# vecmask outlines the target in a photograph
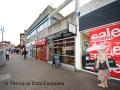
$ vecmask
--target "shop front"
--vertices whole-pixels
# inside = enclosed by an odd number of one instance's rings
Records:
[[[97,55],[97,51],[96,50],[87,52],[87,48],[90,47],[97,45],[104,45],[106,46],[105,50],[105,54],[106,54],[109,60],[109,64],[111,68],[110,76],[115,78],[120,79],[120,13],[119,2],[117,1],[114,2],[109,4],[94,11],[83,16],[84,17],[79,18],[79,22],[80,36],[81,45],[82,55],[81,54],[82,60],[82,69],[87,71],[94,72],[95,72],[94,66],[95,60],[95,56]]]
[[[26,45],[26,49],[28,53],[27,52],[27,57],[31,58],[35,58],[36,54],[35,51],[36,53],[35,41],[33,41],[27,44]]]
[[[45,38],[41,38],[43,39],[36,40],[35,44],[36,46],[36,59],[44,61],[47,61],[47,56],[46,58],[47,54],[47,39]]]
[[[83,68],[90,71],[94,71],[94,67],[95,57],[93,56],[97,55],[97,51],[95,51],[97,50],[88,52],[85,50],[89,47],[91,47],[97,45],[105,45],[106,47],[105,52],[108,57],[110,66],[111,68],[111,76],[113,77],[120,78],[120,23],[114,23],[116,24],[112,24],[101,26],[97,28],[90,29],[87,33],[88,33],[88,37],[87,35],[85,36],[89,39],[86,39],[86,41],[88,43],[85,43],[85,42],[83,39],[83,46],[82,44],[83,48],[82,46],[83,54],[82,58],[83,62]],[[85,31],[82,32],[85,33]],[[83,36],[83,35],[84,34],[80,35]],[[86,48],[85,45],[85,44],[86,44]]]
[[[57,54],[58,55],[60,55],[60,59],[61,63],[67,64],[74,65],[75,61],[75,53],[74,55],[75,49],[75,38],[74,34],[73,34],[69,32],[67,31],[69,30],[65,30],[61,31],[52,35],[51,34],[48,38],[48,42],[49,54],[49,60],[52,61],[53,60],[53,56]]]
[[[30,54],[30,44],[32,43],[28,43],[27,45],[26,43],[26,49],[28,53],[27,52],[27,57],[31,57]]]
[[[33,58],[35,58],[36,54],[36,49],[35,44],[31,44],[30,47],[30,56]]]

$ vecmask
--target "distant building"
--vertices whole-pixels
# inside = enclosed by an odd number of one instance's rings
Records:
[[[10,48],[15,48],[15,45],[14,44],[10,44]]]
[[[4,42],[0,42],[0,48],[8,49],[13,48],[16,46],[10,43],[12,42],[8,41],[2,41]]]
[[[26,34],[24,33],[20,33],[20,48],[23,49],[25,48],[26,40]]]

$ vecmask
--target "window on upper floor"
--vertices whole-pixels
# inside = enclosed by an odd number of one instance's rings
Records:
[[[28,40],[30,37],[30,35],[28,35],[27,38]]]
[[[49,23],[48,19],[46,22],[45,21],[43,25],[44,29],[48,27]]]
[[[39,27],[32,31],[27,37],[27,39],[28,39],[34,36],[35,37],[37,33],[38,33],[49,26],[49,20],[47,18],[45,19],[40,23]]]
[[[30,35],[30,37],[32,37],[36,35],[36,30],[34,30]]]
[[[49,23],[49,21],[47,19],[45,22],[41,24],[38,28],[38,32],[39,32],[48,27]]]

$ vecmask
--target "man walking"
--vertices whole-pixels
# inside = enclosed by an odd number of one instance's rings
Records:
[[[24,59],[26,59],[27,52],[25,48],[22,54],[23,56],[24,54]]]
[[[9,60],[9,51],[7,49],[6,54],[6,60]]]

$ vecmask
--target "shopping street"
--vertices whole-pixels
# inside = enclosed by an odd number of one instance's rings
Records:
[[[21,55],[22,54],[14,54],[10,56],[10,60],[7,61],[5,66],[0,67],[0,90],[120,90],[120,87],[118,82],[115,82],[111,80],[109,80],[109,87],[104,89],[97,86],[98,82],[99,83],[96,76],[81,72],[70,71],[63,68],[55,68],[51,66],[51,64],[38,60],[29,59],[25,60],[23,58]]]

